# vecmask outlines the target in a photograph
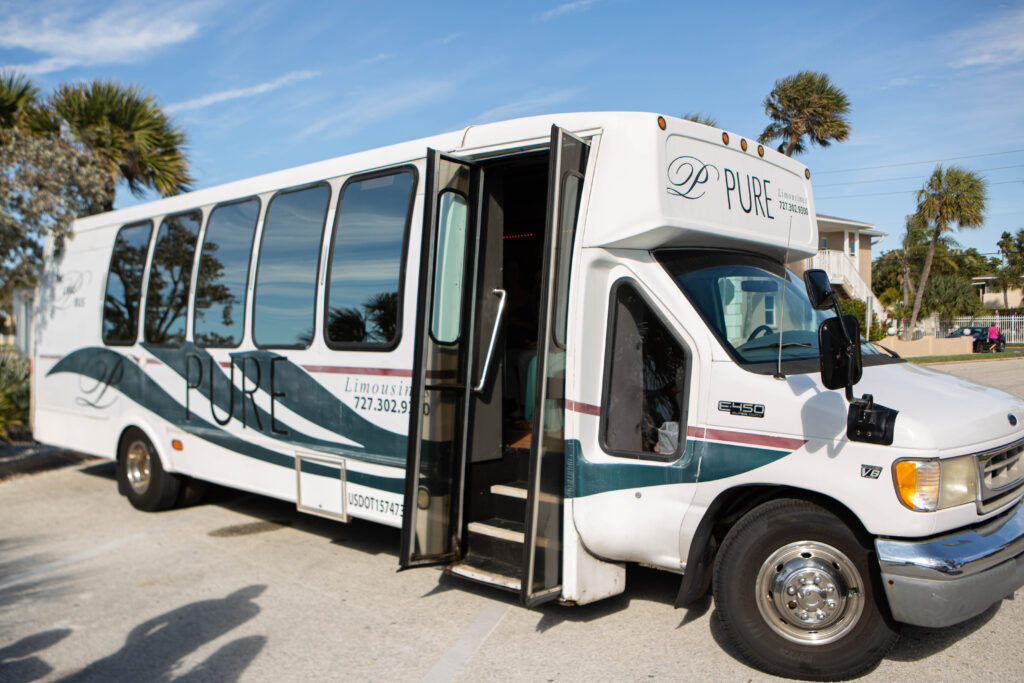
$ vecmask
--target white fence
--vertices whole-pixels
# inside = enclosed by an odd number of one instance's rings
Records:
[[[959,327],[972,326],[979,326],[988,327],[995,324],[1003,335],[1008,344],[1024,344],[1024,316],[1020,315],[1010,316],[993,316],[961,317],[942,322],[936,332],[936,336],[946,336]]]

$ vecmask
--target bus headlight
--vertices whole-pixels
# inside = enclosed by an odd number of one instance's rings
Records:
[[[896,462],[893,467],[893,479],[898,496],[904,505],[915,511],[932,511],[956,506],[976,501],[977,494],[977,474],[974,457],[970,455],[941,460],[935,459],[923,460],[909,459]]]

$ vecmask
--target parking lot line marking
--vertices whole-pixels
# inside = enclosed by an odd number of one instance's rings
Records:
[[[511,605],[493,602],[484,608],[474,621],[462,632],[458,638],[441,656],[421,680],[422,683],[439,683],[451,681],[462,667],[484,643],[510,609]]]

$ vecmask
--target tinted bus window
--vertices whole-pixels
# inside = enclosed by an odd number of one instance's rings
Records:
[[[295,191],[279,192],[270,202],[261,241],[254,294],[254,312],[253,331],[255,344],[264,347],[305,348],[312,342],[319,251],[331,188],[325,184]]]
[[[686,439],[685,409],[688,355],[679,342],[633,287],[627,284],[620,284],[615,290],[607,341],[608,354],[605,395],[601,412],[606,449],[619,456],[664,459],[673,459],[680,454],[680,446]]]
[[[102,334],[104,342],[111,345],[129,345],[135,342],[137,334],[142,279],[152,225],[148,222],[122,227],[117,234],[109,268],[104,301]]]
[[[195,296],[194,337],[197,344],[203,346],[235,347],[242,341],[249,269],[253,241],[260,205],[257,197],[243,201],[215,206],[210,216],[201,251]]]
[[[399,292],[404,242],[414,183],[412,172],[404,172],[350,181],[343,188],[334,231],[327,298],[326,339],[332,345],[349,343],[358,344],[388,345],[396,340],[399,328]]]
[[[165,218],[160,227],[154,249],[147,290],[145,326],[144,338],[146,342],[156,344],[181,344],[185,338],[187,309],[196,242],[201,221],[201,211],[193,211],[188,213]]]

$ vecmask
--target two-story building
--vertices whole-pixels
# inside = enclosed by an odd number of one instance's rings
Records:
[[[886,233],[876,230],[873,224],[842,218],[817,213],[817,221],[819,236],[819,251],[815,256],[790,263],[790,268],[800,276],[805,269],[816,268],[823,269],[829,274],[832,284],[841,298],[855,298],[871,303],[874,315],[878,318],[884,317],[884,310],[871,291],[872,248],[884,238]]]

